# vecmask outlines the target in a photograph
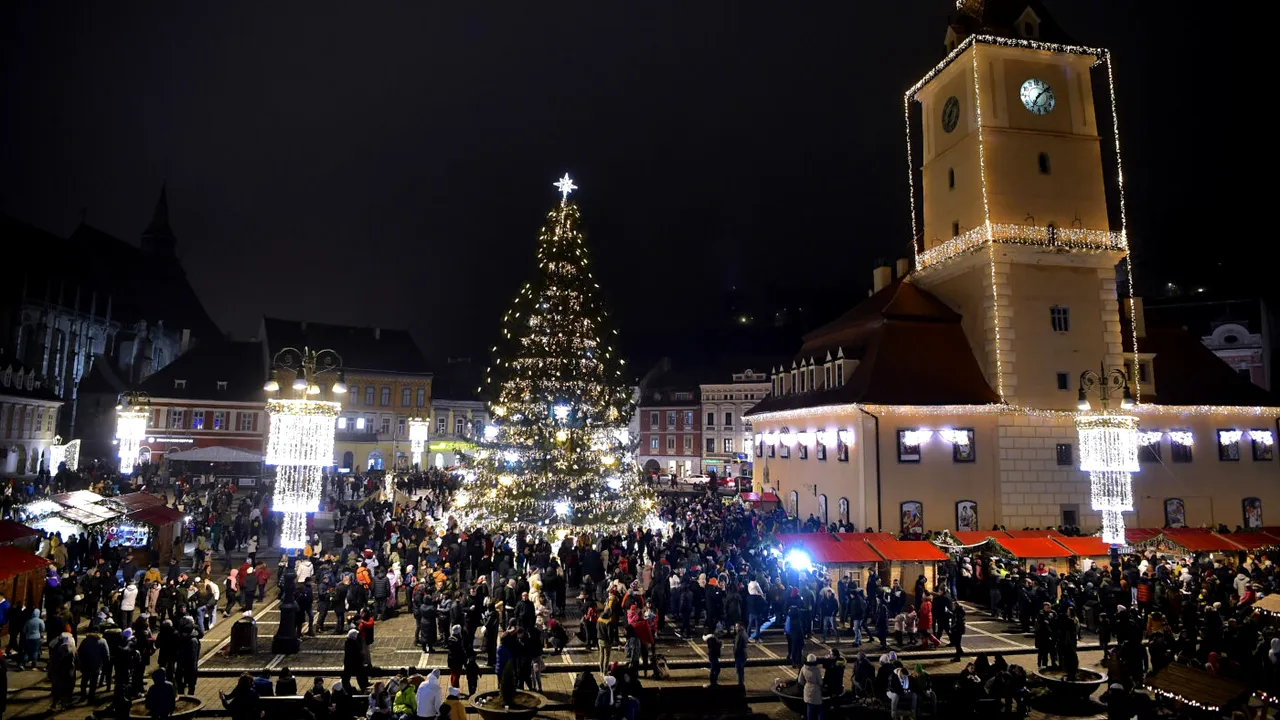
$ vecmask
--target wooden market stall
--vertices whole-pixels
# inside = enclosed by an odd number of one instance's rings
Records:
[[[934,542],[938,544],[952,545],[947,541],[948,537],[966,548],[971,549],[995,538],[1003,538],[1012,537],[1005,531],[996,530],[990,531],[973,531],[945,530],[943,536]]]
[[[139,491],[125,494],[105,499],[102,504],[116,508],[127,514],[134,511],[165,504],[165,499],[144,491]]]
[[[1068,558],[1072,557],[1072,552],[1049,537],[1035,537],[1033,538],[993,538],[992,542],[1003,549],[1024,567],[1031,566],[1037,567],[1042,563],[1046,569],[1052,567],[1060,574],[1065,574],[1069,568]]]
[[[1229,536],[1219,535],[1206,529],[1181,528],[1183,529],[1164,529],[1159,537],[1144,541],[1149,546],[1154,544],[1158,552],[1183,552],[1194,555],[1209,553],[1235,553],[1245,548],[1231,540]]]
[[[182,557],[185,548],[182,540],[185,521],[183,513],[163,505],[155,505],[133,511],[126,516],[127,522],[116,525],[114,535],[109,530],[107,535],[120,544],[129,547],[144,548],[150,551],[150,561],[160,566],[166,566],[170,560]]]
[[[779,506],[780,500],[778,496],[772,492],[756,493],[758,492],[742,492],[739,496],[744,503],[754,503],[761,512],[771,512]]]
[[[1158,528],[1125,528],[1124,534],[1126,542],[1131,546],[1135,546],[1139,543],[1146,541],[1160,534],[1164,531]]]
[[[891,587],[893,579],[898,579],[904,589],[910,592],[920,574],[925,576],[931,590],[936,588],[937,574],[937,563],[948,559],[947,555],[930,541],[921,540],[903,541],[880,538],[865,541],[882,559],[879,573],[881,584],[885,587]]]
[[[823,532],[817,533],[795,533],[776,536],[786,552],[797,549],[807,553],[812,561],[825,567],[832,586],[847,574],[865,586],[866,574],[880,562],[881,558],[861,538],[855,537],[846,540],[844,536],[856,536],[861,534],[848,534],[834,535]]]
[[[32,552],[37,550],[43,535],[40,531],[17,522],[5,519],[0,521],[0,546],[12,546]]]
[[[10,546],[0,546],[0,591],[9,601],[11,608],[16,608],[25,603],[41,605],[49,561],[23,549]],[[0,627],[0,637],[7,636],[7,631]]]
[[[1004,531],[1009,537],[1016,538],[1024,538],[1063,537],[1062,533],[1052,528],[1048,528],[1043,530],[1008,530]]]
[[[1052,541],[1066,548],[1071,554],[1078,569],[1085,572],[1091,565],[1104,566],[1110,566],[1110,546],[1096,536],[1072,537],[1063,536],[1061,537],[1053,537]]]
[[[1250,685],[1239,680],[1215,676],[1205,671],[1174,663],[1146,677],[1145,685],[1156,697],[1171,700],[1189,708],[1217,715],[1230,714],[1233,709],[1247,701],[1253,691]]]
[[[1229,537],[1231,541],[1252,554],[1274,554],[1276,550],[1280,549],[1280,539],[1263,532],[1256,532],[1231,533]]]

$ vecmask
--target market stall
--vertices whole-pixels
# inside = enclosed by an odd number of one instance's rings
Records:
[[[1262,554],[1273,553],[1280,548],[1280,540],[1264,532],[1244,532],[1240,533],[1232,533],[1229,540],[1252,554]]]
[[[1042,564],[1046,569],[1053,568],[1060,574],[1065,574],[1069,568],[1068,558],[1072,556],[1072,552],[1051,538],[1045,537],[1033,538],[993,538],[992,542],[1003,549],[1023,567],[1031,566],[1037,568]]]
[[[103,504],[117,509],[126,514],[141,509],[165,504],[165,499],[144,491],[140,491],[117,496],[104,500]]]
[[[49,561],[23,549],[10,546],[0,546],[0,592],[8,599],[11,608],[16,608],[27,602],[37,605],[41,603]],[[8,634],[0,628],[0,638]]]
[[[51,500],[61,505],[66,506],[82,507],[88,505],[95,505],[103,501],[105,498],[98,494],[88,490],[79,490],[51,496]]]
[[[242,487],[254,487],[258,485],[263,476],[263,454],[245,449],[227,446],[216,445],[202,448],[195,448],[163,456],[164,467],[170,476],[185,475],[208,476],[216,481],[229,480]]]
[[[1230,714],[1232,710],[1246,702],[1253,691],[1250,685],[1242,681],[1213,675],[1205,671],[1174,663],[1146,677],[1145,685],[1156,697],[1172,701],[1186,709],[1204,711],[1213,715]]]
[[[115,542],[126,547],[145,548],[150,551],[152,562],[161,566],[167,565],[170,560],[180,558],[184,552],[184,544],[182,540],[185,517],[181,512],[162,505],[156,505],[131,512],[125,517],[125,521],[114,526],[114,536],[110,529],[107,534],[113,537]]]
[[[1183,529],[1165,529],[1157,536],[1142,542],[1142,547],[1150,548],[1154,547],[1158,553],[1194,555],[1221,553],[1236,553],[1244,548],[1234,542],[1227,536],[1219,535],[1206,529],[1181,528]]]
[[[1062,533],[1052,528],[1048,528],[1043,530],[1007,530],[1002,532],[1013,538],[1024,538],[1063,537]]]
[[[13,546],[33,552],[37,550],[43,534],[38,530],[11,520],[0,520],[0,546]]]
[[[1100,538],[1095,536],[1075,537],[1064,537],[1052,537],[1053,541],[1070,551],[1078,570],[1086,571],[1093,565],[1102,566],[1110,566],[1110,546],[1103,542]]]
[[[865,574],[880,562],[880,557],[863,541],[859,539],[846,540],[839,536],[822,532],[785,534],[776,536],[783,548],[784,557],[790,558],[793,551],[803,552],[812,562],[823,566],[826,570],[832,586],[842,577],[849,575],[860,582],[865,582]]]
[[[937,572],[937,563],[948,559],[947,555],[931,542],[922,540],[905,541],[877,538],[866,542],[880,557],[880,581],[886,587],[891,586],[893,579],[898,579],[905,590],[913,588],[919,575],[924,575],[931,589],[936,588]]]
[[[758,493],[754,492],[742,492],[739,496],[744,503],[751,503],[756,505],[761,512],[771,512],[777,508],[780,502],[779,498],[775,493],[771,492]]]

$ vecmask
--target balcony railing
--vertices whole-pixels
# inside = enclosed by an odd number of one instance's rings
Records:
[[[1105,251],[1128,251],[1127,240],[1124,233],[1078,228],[990,223],[973,228],[917,255],[917,269],[923,270],[955,257],[984,247],[989,240],[997,244],[1030,246],[1051,249],[1057,248],[1100,252]]]
[[[335,440],[339,442],[378,442],[380,438],[380,434],[376,431],[372,430],[360,430],[348,429],[336,431]],[[385,438],[390,439],[391,433],[387,433]]]

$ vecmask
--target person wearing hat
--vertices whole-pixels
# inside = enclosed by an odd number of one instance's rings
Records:
[[[448,695],[440,709],[440,716],[441,720],[467,720],[467,711],[466,706],[462,700],[459,688],[455,687],[450,687],[448,691]]]
[[[803,697],[806,707],[806,713],[809,720],[821,719],[822,715],[823,704],[822,681],[822,671],[816,655],[812,654],[807,655],[804,665],[798,674],[798,683],[803,691]]]

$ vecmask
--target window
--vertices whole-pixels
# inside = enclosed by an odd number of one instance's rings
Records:
[[[420,408],[425,406],[426,398],[426,391],[424,387],[417,388],[416,399],[416,406]]]
[[[668,452],[674,452],[675,448],[675,435],[668,435],[666,438],[666,448]]]
[[[447,423],[447,418],[442,415],[437,417],[437,435],[443,435],[446,433]]]
[[[751,455],[751,441],[748,439],[744,439],[742,442],[742,453],[745,455]],[[759,455],[757,453],[757,458]]]
[[[1023,36],[1030,38],[1035,37],[1035,31],[1034,24],[1030,21],[1025,21],[1023,24]]]
[[[227,385],[228,381],[222,380],[216,382],[216,390],[223,391],[227,390]]]
[[[1170,438],[1171,460],[1176,463],[1188,463],[1192,462],[1192,446],[1190,442],[1179,442],[1179,439],[1185,439],[1190,440],[1191,434],[1186,431],[1170,431]]]
[[[380,419],[379,432],[385,435],[390,433],[391,423],[391,418],[388,416],[382,416]]]
[[[254,429],[256,418],[256,413],[252,412],[240,412],[238,415],[238,424],[237,429],[242,432],[250,432]]]
[[[952,221],[952,232],[954,238],[960,234],[960,224],[958,220]]]
[[[805,392],[805,374],[802,369],[799,373],[799,377],[798,384],[799,382],[798,392]]]
[[[356,405],[360,403],[361,395],[361,391],[359,386],[353,386],[355,385],[349,387],[349,392],[348,396],[352,405]]]
[[[957,431],[965,433],[966,442],[961,442],[953,443],[953,462],[958,463],[971,463],[976,461],[976,455],[975,432],[970,428],[958,428]]]
[[[842,387],[844,383],[843,370],[843,361],[837,361],[836,366],[836,387]]]
[[[1186,526],[1186,519],[1185,502],[1180,498],[1174,497],[1164,499],[1164,526],[1171,528],[1182,528]]]
[[[1062,391],[1069,390],[1069,373],[1061,372],[1056,373],[1057,389]]]
[[[174,389],[186,389],[187,383],[186,379],[174,379]]]
[[[466,422],[465,418],[457,417],[454,423],[454,434],[457,438],[463,436]]]
[[[1221,429],[1217,431],[1219,461],[1239,461],[1240,457],[1240,445],[1239,441],[1242,434],[1237,430],[1223,430]]]
[[[948,181],[949,189],[955,189],[955,173],[954,168],[948,168]]]
[[[1247,379],[1251,380],[1252,376],[1251,369],[1247,368],[1237,368],[1236,370],[1237,374]]]
[[[732,454],[735,452],[734,445],[734,440],[731,438],[724,438],[723,443],[724,453],[728,454]]]
[[[1062,525],[1065,527],[1078,527],[1078,511],[1075,509],[1061,509]]]
[[[792,516],[798,517],[799,510],[798,509],[798,491],[791,491],[789,498],[789,514]]]
[[[666,429],[674,429],[676,426],[676,415],[677,415],[675,411],[668,411],[666,421],[667,422]]]
[[[901,463],[917,463],[921,461],[921,445],[915,434],[917,431],[913,429],[900,429],[897,431],[898,449],[898,461]]]
[[[843,497],[839,501],[839,518],[840,522],[845,523],[849,522],[849,502],[847,498]]]
[[[771,458],[775,457],[776,449],[775,445],[771,444],[767,446],[767,457]]]
[[[709,428],[714,427],[715,423],[715,412],[706,412],[706,426]]]
[[[184,410],[180,409],[171,409],[170,414],[168,427],[171,429],[180,429],[184,428]]]
[[[837,461],[842,462],[847,462],[849,459],[849,449],[845,439],[845,435],[846,431],[841,430],[837,432]]]
[[[824,368],[824,389],[830,389],[832,386],[832,381],[831,366],[827,364]]]
[[[827,448],[825,443],[819,441],[816,446],[816,456],[819,461],[827,461]]]
[[[724,412],[724,425],[727,427],[731,427],[733,424],[733,412]]]
[[[824,528],[829,524],[827,501],[827,496],[821,493],[818,497],[818,518],[821,522]]]
[[[808,458],[808,446],[802,442],[797,445],[797,453],[798,459],[804,460]]]
[[[1053,306],[1050,308],[1051,322],[1051,329],[1057,332],[1068,332],[1070,328],[1070,323],[1069,308],[1061,306]]]
[[[402,388],[402,392],[401,403],[402,407],[409,407],[411,403],[411,388],[405,387],[407,388]]]
[[[367,431],[372,432],[374,425],[374,416],[370,415],[363,417],[357,418],[356,423],[356,429],[360,431]]]
[[[1139,437],[1138,458],[1141,463],[1156,462],[1161,462],[1161,442],[1157,438],[1154,442],[1146,443],[1141,440],[1142,433],[1139,433]]]
[[[1254,461],[1269,461],[1273,460],[1274,454],[1274,434],[1272,431],[1263,429],[1255,429],[1249,431],[1252,447],[1252,456]]]
[[[694,415],[693,411],[686,411],[684,414],[684,428],[692,428],[694,425]]]
[[[348,428],[348,417],[339,417],[337,421],[337,429],[341,431]]]
[[[714,438],[706,438],[705,443],[705,448],[707,453],[715,453],[715,442]]]
[[[212,430],[221,430],[225,429],[225,411],[215,411],[213,414],[213,423]]]
[[[51,410],[46,416],[45,428],[46,432],[52,432],[54,424],[55,412]]]
[[[205,416],[205,411],[201,410],[193,411],[192,429],[197,430],[201,430],[204,428]]]
[[[367,386],[365,389],[364,404],[371,406],[375,404],[375,394],[376,390],[374,386]]]
[[[1038,166],[1040,174],[1046,175],[1050,174],[1050,163],[1048,154],[1044,152],[1040,152],[1038,155]]]
[[[397,416],[397,435],[403,438],[406,434],[406,418],[402,416]]]
[[[659,412],[650,412],[649,416],[650,424],[650,429],[657,429],[659,426]]]
[[[382,386],[380,394],[380,406],[390,406],[391,402],[391,388],[388,386]]]
[[[650,438],[650,447],[651,451],[655,451],[655,452],[659,450],[659,438],[655,436]]]
[[[815,369],[812,365],[808,369],[808,381],[807,385],[810,390],[816,390],[815,375]]]
[[[1148,382],[1148,369],[1149,363],[1143,362],[1139,362],[1138,369],[1138,378],[1140,382]]]
[[[783,444],[779,444],[779,457],[785,459],[790,459],[790,446]]]
[[[1056,464],[1059,466],[1071,466],[1073,463],[1073,449],[1071,444],[1067,443],[1058,443],[1055,447]]]

